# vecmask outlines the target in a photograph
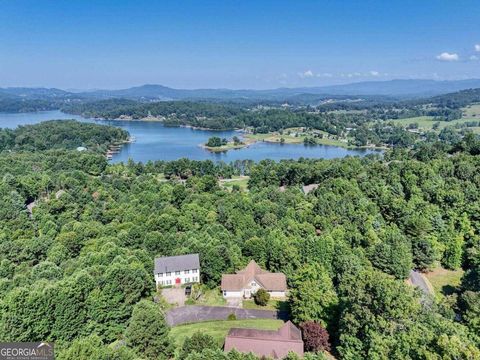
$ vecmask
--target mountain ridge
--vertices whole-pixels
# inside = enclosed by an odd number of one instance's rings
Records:
[[[107,90],[108,89],[72,92],[56,88],[29,87],[16,87],[0,88],[0,94],[21,98],[34,98],[38,99],[53,98],[103,99],[116,98],[123,98],[139,100],[157,100],[232,99],[259,99],[280,100],[299,95],[339,95],[364,96],[371,95],[401,97],[426,97],[445,94],[458,91],[475,88],[480,88],[480,79],[452,80],[404,79],[396,79],[383,81],[366,81],[337,85],[286,88],[288,87],[261,90],[247,89],[208,88],[190,89],[177,89],[158,84],[146,84],[123,89]]]

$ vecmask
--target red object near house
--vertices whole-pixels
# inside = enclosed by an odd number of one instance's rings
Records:
[[[180,278],[176,278],[175,280],[175,284],[180,284],[181,283],[181,279]]]

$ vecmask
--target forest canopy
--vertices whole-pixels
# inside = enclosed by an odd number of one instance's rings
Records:
[[[212,290],[218,287],[222,274],[242,269],[252,258],[266,270],[285,272],[291,295],[289,299],[292,319],[296,324],[313,321],[328,330],[333,352],[339,359],[474,359],[479,357],[480,245],[480,161],[477,138],[471,137],[451,145],[429,144],[409,150],[399,149],[375,156],[322,160],[240,162],[228,164],[183,159],[172,162],[109,164],[101,153],[70,150],[79,143],[103,145],[129,136],[120,130],[101,126],[103,136],[97,135],[98,125],[66,121],[3,132],[8,140],[2,140],[4,151],[0,156],[0,341],[56,341],[61,358],[73,359],[84,353],[93,358],[166,358],[173,355],[163,308],[151,300],[157,295],[152,271],[154,257],[190,253],[200,253],[202,282]],[[411,269],[426,270],[441,264],[444,268],[466,270],[460,287],[442,300],[429,299],[404,282]],[[248,190],[227,190],[219,186],[219,178],[241,173],[250,175]],[[222,354],[219,349],[208,349],[191,353],[188,359],[240,359],[238,354]],[[305,195],[301,185],[318,184],[315,190]],[[47,130],[63,136],[58,138],[47,136]]]

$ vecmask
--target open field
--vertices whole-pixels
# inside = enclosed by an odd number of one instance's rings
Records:
[[[434,117],[428,116],[422,116],[418,117],[409,118],[401,119],[396,119],[388,120],[393,122],[398,125],[407,126],[414,123],[417,123],[419,128],[426,130],[431,130],[434,124],[438,122],[439,124],[439,129],[443,129],[444,127],[451,126],[458,124],[466,123],[476,119],[472,118],[465,118],[449,121],[439,121],[434,119]],[[476,128],[471,128],[474,129]]]
[[[186,337],[191,337],[194,333],[199,331],[204,334],[211,335],[218,342],[219,346],[223,346],[224,339],[230,329],[234,327],[241,328],[252,328],[270,330],[276,330],[283,325],[283,321],[274,319],[251,319],[247,320],[232,320],[204,322],[177,326],[171,329],[171,338],[175,340],[177,347],[181,347]]]
[[[329,138],[329,134],[323,131],[319,130],[315,130],[315,132],[306,132],[301,128],[289,128],[284,130],[282,134],[275,132],[264,134],[248,134],[244,135],[244,138],[249,139],[256,141],[262,141],[276,143],[281,143],[283,138],[285,144],[303,144],[304,140],[307,136],[313,136],[317,133],[323,134],[323,138],[315,138],[318,144],[322,145],[326,145],[342,147],[347,148],[356,148],[353,146],[348,145],[347,140],[340,140]]]
[[[471,105],[466,107],[462,109],[464,113],[463,117],[465,118],[472,119],[480,120],[480,104],[475,104],[477,105]]]
[[[460,284],[463,274],[463,270],[449,270],[439,267],[433,270],[425,275],[434,288],[436,296],[449,295],[456,291],[456,290]]]
[[[238,185],[239,186],[241,190],[247,190],[248,186],[249,176],[234,176],[230,179],[223,179],[219,181],[220,185],[221,186],[227,189],[231,190],[234,185]]]

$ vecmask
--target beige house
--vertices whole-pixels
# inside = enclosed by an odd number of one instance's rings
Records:
[[[270,294],[272,298],[285,298],[287,289],[286,278],[283,273],[272,273],[262,269],[260,267],[253,259],[245,269],[239,271],[235,274],[226,274],[222,275],[221,289],[224,297],[227,298],[249,298],[261,288],[265,290]]]

